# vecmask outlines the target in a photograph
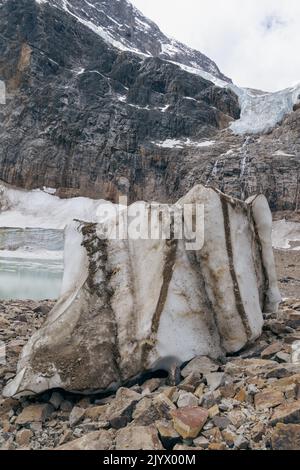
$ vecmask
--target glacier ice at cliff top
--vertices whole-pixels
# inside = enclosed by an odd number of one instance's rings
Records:
[[[231,123],[230,127],[233,132],[237,134],[254,134],[266,132],[280,123],[285,116],[292,112],[294,105],[300,103],[300,83],[286,89],[275,92],[266,93],[245,88],[241,88],[234,84],[226,82],[208,73],[197,68],[190,67],[174,62],[179,67],[189,72],[200,76],[212,82],[217,86],[230,89],[238,96],[241,109],[241,115],[239,119]]]
[[[206,71],[196,61],[189,61],[189,65],[178,62],[177,56],[183,54],[187,56],[191,54],[192,50],[172,39],[164,37],[165,44],[161,38],[159,45],[163,59],[176,65],[190,73],[196,74],[220,87],[227,87],[236,93],[239,98],[241,110],[241,118],[231,124],[232,131],[237,134],[253,134],[267,131],[275,126],[289,113],[293,110],[293,105],[299,102],[300,84],[294,86],[274,93],[265,93],[253,91],[249,89],[239,87],[221,78],[213,63]],[[86,2],[91,9],[83,14],[83,9],[77,8],[74,2],[68,2],[64,0],[52,0],[52,3],[58,8],[72,16],[74,19],[84,25],[102,38],[105,42],[122,51],[128,51],[146,57],[151,57],[151,52],[142,51],[138,47],[134,47],[121,35],[99,23],[97,19],[97,6]],[[141,28],[151,29],[151,25],[135,7],[133,7],[134,14],[132,18],[133,24],[133,28],[138,31]],[[35,0],[40,4],[49,2],[49,0]]]
[[[241,118],[230,125],[232,131],[238,134],[265,132],[273,128],[288,114],[292,111],[295,104],[299,103],[300,91],[300,84],[295,86],[278,92],[258,94],[249,90],[239,88],[233,85],[228,86],[238,95],[241,108]]]

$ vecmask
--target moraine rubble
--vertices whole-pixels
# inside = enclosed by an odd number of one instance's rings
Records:
[[[278,314],[266,314],[263,335],[248,349],[235,356],[229,356],[221,362],[204,357],[198,357],[182,368],[180,377],[177,382],[175,377],[146,377],[128,388],[120,388],[115,395],[83,396],[75,395],[59,390],[49,391],[39,396],[17,400],[6,398],[0,398],[0,448],[5,449],[121,449],[176,449],[180,450],[267,449],[299,449],[300,407],[300,364],[291,363],[294,343],[300,339],[300,302],[296,298],[284,301]],[[0,303],[0,339],[7,344],[7,364],[0,367],[1,388],[15,374],[17,359],[21,348],[33,331],[40,327],[52,306],[50,302],[7,302]]]

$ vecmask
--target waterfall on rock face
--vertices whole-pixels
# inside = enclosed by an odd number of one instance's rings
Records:
[[[52,299],[58,298],[60,291],[63,273],[63,231],[59,230],[37,229],[0,228],[0,299],[16,299],[20,300],[29,299],[33,300]]]

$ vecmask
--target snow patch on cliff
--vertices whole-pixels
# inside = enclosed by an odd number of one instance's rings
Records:
[[[158,142],[153,141],[152,143],[157,146],[163,148],[183,148],[187,146],[200,148],[203,147],[209,147],[214,145],[216,141],[210,141],[210,140],[199,142],[194,141],[190,139],[166,139],[166,140]]]
[[[106,42],[116,48],[122,51],[128,51],[133,52],[140,55],[146,56],[148,55],[144,53],[135,48],[130,47],[119,40],[115,39],[108,29],[100,26],[95,23],[92,18],[86,19],[83,17],[88,17],[88,12],[81,9],[82,16],[75,13],[70,9],[72,8],[74,9],[73,5],[67,0],[58,0],[54,1],[46,0],[34,0],[39,4],[46,4],[48,3],[55,7],[63,10],[73,17],[79,22],[91,30],[99,36]],[[119,23],[110,16],[106,15],[113,23],[120,25]],[[97,10],[96,6],[90,3],[86,2],[88,6]],[[103,10],[101,13],[105,14]]]
[[[230,86],[227,82],[220,79],[211,73],[205,71],[199,68],[199,65],[197,68],[195,67],[188,66],[175,61],[169,61],[171,60],[167,61],[178,66],[183,70],[189,73],[200,76],[206,80],[211,82],[217,86],[221,88],[226,88],[224,87]]]
[[[283,151],[282,150],[278,150],[272,155],[274,156],[278,156],[282,157],[280,156],[287,157],[295,157],[295,154],[291,154]]]

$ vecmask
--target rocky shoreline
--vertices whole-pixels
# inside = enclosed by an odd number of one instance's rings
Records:
[[[240,449],[300,449],[300,363],[291,363],[295,356],[295,342],[300,340],[300,300],[291,296],[282,303],[279,313],[266,315],[263,334],[253,345],[238,354],[215,361],[205,357],[196,358],[172,376],[147,377],[127,388],[120,388],[115,395],[103,396],[78,396],[58,390],[19,400],[0,398],[0,449],[101,449],[105,450],[114,449],[221,450]],[[48,312],[53,306],[52,302],[5,302],[0,303],[0,340],[6,344],[7,363],[0,366],[0,389],[14,376],[19,353],[30,335],[41,326]],[[280,286],[290,294],[298,292],[296,283],[282,282]],[[289,264],[289,255],[284,260]],[[276,253],[277,261],[282,258]]]

